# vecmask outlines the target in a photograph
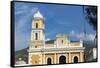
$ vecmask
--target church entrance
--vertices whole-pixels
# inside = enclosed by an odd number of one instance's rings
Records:
[[[47,64],[50,65],[51,65],[51,58],[48,58],[47,60]]]
[[[59,60],[59,64],[66,64],[66,57],[64,56],[60,56]]]
[[[74,58],[74,63],[78,63],[78,57],[76,55]]]

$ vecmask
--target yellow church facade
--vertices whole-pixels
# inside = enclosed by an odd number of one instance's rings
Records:
[[[54,40],[45,40],[45,19],[42,14],[38,11],[33,15],[32,24],[31,39],[31,41],[29,45],[28,54],[28,64],[36,65],[47,64],[58,64],[73,63],[84,62],[84,51],[85,47],[83,47],[83,43],[82,40],[78,41],[72,41],[68,40],[68,35],[64,34],[57,34]]]

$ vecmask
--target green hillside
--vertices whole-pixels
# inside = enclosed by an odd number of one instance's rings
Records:
[[[29,47],[22,49],[15,52],[15,60],[18,60],[18,58],[22,58],[22,60],[24,60],[27,64],[28,62],[28,51],[27,53],[28,48]]]

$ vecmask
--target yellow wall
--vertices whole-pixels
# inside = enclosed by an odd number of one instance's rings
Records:
[[[35,35],[36,31],[34,30],[32,30],[31,39],[31,41],[34,43],[30,43],[33,45],[30,47],[34,48],[37,47],[35,48],[40,48],[41,47],[43,42],[42,43],[43,37],[43,35],[44,31],[43,33],[44,29],[44,24],[42,19],[36,18],[38,19],[34,19],[32,22],[32,29],[38,29],[39,28],[43,30],[38,30],[40,31],[36,33],[38,33],[38,40],[35,40]],[[36,22],[38,24],[38,28],[36,28]]]
[[[58,59],[59,61],[58,57],[58,54],[56,54],[56,64],[59,64]]]
[[[54,44],[46,44],[45,47],[49,48],[50,47],[54,47]]]
[[[78,62],[84,62],[84,53],[83,52],[79,53],[81,52],[77,52],[73,53],[75,52],[71,52],[69,53],[56,53],[56,64],[59,64],[59,57],[62,56],[62,55],[66,57],[66,63],[73,63],[74,61],[74,57],[77,56],[78,58]],[[42,59],[43,64],[47,64],[47,59],[50,58],[51,58],[52,64],[55,64],[55,53],[50,53],[52,54],[42,54],[42,58],[41,59],[41,55],[40,54],[36,55],[38,54],[34,55],[36,54],[32,55],[32,57],[30,59],[32,60],[30,62],[33,64],[40,64],[41,60]],[[59,54],[60,54],[60,55],[59,56]],[[81,54],[81,55],[80,56],[80,54]]]
[[[78,62],[80,62],[80,53],[78,52],[76,53],[71,53],[71,63],[75,62],[74,61],[74,57],[77,56],[78,58]]]
[[[39,30],[38,35],[39,39],[38,37],[38,40],[43,40],[43,30]],[[35,41],[35,32],[36,31],[32,30],[31,39],[31,41]]]
[[[51,58],[52,64],[54,64],[54,54],[45,54],[45,61],[47,65],[47,59],[50,58]]]
[[[32,55],[30,63],[31,62],[33,64],[39,64],[41,60],[40,59],[40,55]]]
[[[40,19],[36,20],[33,20],[32,23],[32,28],[35,29],[36,27],[36,22],[38,24],[38,28],[40,28],[44,29],[44,24],[42,20]]]
[[[80,46],[80,43],[78,42],[73,42],[75,43],[70,43],[71,46]]]
[[[72,58],[70,51],[68,54],[68,63],[71,63],[72,61],[71,57]]]
[[[69,43],[69,42],[66,38],[68,37],[65,36],[60,36],[62,37],[58,37],[57,36],[56,41],[59,45],[57,46],[65,45]],[[63,39],[63,44],[62,42]]]
[[[32,22],[32,29],[36,29],[37,29],[36,26],[36,22],[38,24],[38,28],[42,29],[39,31],[39,39],[38,40],[34,40],[35,37],[34,36],[35,31],[33,30],[32,30],[31,39],[32,42],[30,47],[33,48],[37,47],[35,48],[41,48],[41,47],[43,44],[42,39],[43,41],[43,35],[44,31],[43,33],[45,26],[43,20],[39,19],[34,19]],[[52,62],[53,65],[55,62],[55,54],[53,53],[49,54],[43,54],[41,59],[41,54],[36,55],[38,54],[34,54],[30,57],[32,58],[28,58],[32,60],[28,61],[31,62],[33,64],[40,64],[42,58],[43,62],[43,63],[47,64],[47,59],[50,58],[51,58]],[[76,52],[77,53],[70,52],[72,53],[64,53],[64,54],[66,57],[67,55],[66,62],[71,63],[73,63],[73,58],[74,56],[78,56],[79,63],[81,59],[81,61],[84,61],[84,53]],[[62,35],[57,36],[56,41],[58,45],[58,46],[65,45],[69,44],[69,40],[67,40],[67,35],[64,34]],[[59,56],[58,58],[59,54],[58,52],[56,55],[56,64],[59,64],[58,60],[59,62]],[[71,43],[71,46],[78,46],[81,44],[77,42],[75,43]],[[54,46],[54,44],[46,44],[46,47],[50,47]],[[61,53],[60,53],[60,54],[64,55]],[[62,42],[63,39],[63,44]]]
[[[42,45],[42,41],[36,41],[36,42],[37,43],[33,43],[35,42],[35,41],[31,42],[30,47],[31,48],[41,48],[43,44]]]

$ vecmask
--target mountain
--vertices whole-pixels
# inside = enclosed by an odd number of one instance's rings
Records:
[[[16,61],[20,59],[18,58],[22,58],[22,60],[24,60],[27,64],[28,62],[28,51],[27,53],[28,48],[29,47],[22,49],[15,52],[15,59]]]

